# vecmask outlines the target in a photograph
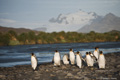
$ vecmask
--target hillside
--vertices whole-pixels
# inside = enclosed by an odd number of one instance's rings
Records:
[[[101,19],[100,19],[96,21],[97,20],[93,21],[90,25],[87,25],[83,27],[76,32],[78,32],[89,33],[87,32],[93,31],[102,33],[107,32],[114,30],[116,30],[120,31],[120,17],[118,17],[111,13],[108,14]]]
[[[11,30],[15,31],[17,34],[26,33],[32,31],[36,33],[37,35],[38,31],[28,29],[24,28],[18,28],[6,27],[0,26],[0,32],[2,33],[6,33]]]

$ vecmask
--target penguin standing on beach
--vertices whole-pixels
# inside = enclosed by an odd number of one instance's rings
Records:
[[[93,53],[96,58],[97,60],[99,56],[99,51],[98,47],[95,47],[95,49]]]
[[[97,62],[97,58],[94,56],[95,55],[91,53],[93,52],[89,52],[89,54],[91,57],[93,61],[93,62]]]
[[[81,57],[79,53],[81,52],[77,51],[76,56],[76,62],[78,67],[81,68],[82,66],[82,55]]]
[[[98,64],[99,68],[105,68],[105,57],[102,51],[100,51],[100,54],[98,60]]]
[[[65,64],[69,64],[69,58],[67,54],[66,53],[63,57],[63,63]]]
[[[54,66],[60,66],[60,60],[61,60],[59,52],[56,50],[55,49],[54,60]]]
[[[88,66],[93,66],[93,62],[94,63],[92,58],[91,57],[87,51],[86,54],[86,62]]]
[[[74,65],[75,63],[75,56],[73,50],[74,49],[70,49],[69,55],[71,64]]]
[[[33,70],[35,70],[37,66],[38,61],[37,60],[37,59],[34,53],[31,53],[31,63]]]

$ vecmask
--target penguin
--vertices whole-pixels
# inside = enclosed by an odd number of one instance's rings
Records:
[[[94,63],[92,58],[91,57],[87,51],[86,54],[86,62],[88,66],[93,66],[93,62]]]
[[[96,58],[97,60],[99,56],[99,51],[98,47],[95,47],[95,49],[93,53]]]
[[[63,63],[65,64],[69,64],[69,59],[67,54],[66,53],[63,57]]]
[[[79,68],[82,68],[82,59],[79,53],[81,52],[77,51],[76,56],[76,63]]]
[[[89,52],[89,54],[95,63],[96,61],[97,63],[97,59],[94,55],[94,54],[91,53],[93,52]]]
[[[98,55],[100,53],[99,48],[100,47],[96,47],[97,49]]]
[[[38,62],[36,57],[34,53],[31,53],[31,65],[34,71],[36,69],[37,65]]]
[[[99,68],[105,68],[105,57],[102,51],[100,51],[100,54],[98,60],[98,64]]]
[[[75,63],[75,55],[73,51],[73,49],[70,49],[69,55],[71,64],[74,65]]]
[[[59,52],[56,50],[55,49],[54,60],[54,66],[60,66],[60,60],[61,60]]]

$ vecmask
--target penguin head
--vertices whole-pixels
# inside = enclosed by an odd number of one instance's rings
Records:
[[[96,50],[99,48],[95,47],[95,51]]]
[[[76,53],[78,56],[80,52],[78,51]]]
[[[34,53],[31,53],[32,56],[34,56]]]
[[[92,55],[91,51],[90,53],[89,51],[89,55]]]
[[[99,47],[95,47],[95,50],[99,49]]]
[[[103,55],[103,53],[104,52],[100,51],[100,55]]]
[[[58,51],[59,50],[55,50],[56,54]]]
[[[72,47],[71,49],[70,47],[70,51],[73,51]]]
[[[88,51],[87,53],[86,51],[86,55],[89,55]]]
[[[93,53],[89,52],[90,55]]]

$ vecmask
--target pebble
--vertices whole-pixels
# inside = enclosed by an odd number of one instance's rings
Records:
[[[117,68],[120,68],[120,65],[117,65]]]
[[[66,75],[69,77],[73,76],[73,74],[69,73]]]
[[[7,76],[3,75],[0,75],[0,78],[4,78],[3,79]]]

